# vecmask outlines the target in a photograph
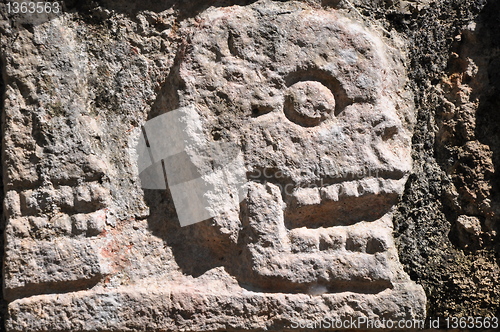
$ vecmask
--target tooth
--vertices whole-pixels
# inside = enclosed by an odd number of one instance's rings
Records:
[[[378,194],[380,191],[380,186],[378,180],[375,178],[370,178],[368,179],[364,179],[360,181],[359,182],[360,188],[361,186],[360,192],[364,194]]]
[[[320,189],[320,194],[323,201],[338,201],[339,199],[339,185],[335,184]]]
[[[319,188],[315,187],[316,188],[300,188],[296,189],[293,193],[293,201],[297,206],[312,205],[319,205],[321,202],[320,192]]]
[[[359,195],[357,185],[357,181],[349,181],[351,182],[346,182],[342,183],[339,192],[339,197],[358,197]]]
[[[291,248],[292,252],[315,252],[319,250],[319,241],[318,234],[317,230],[309,229],[304,227],[300,228],[294,229],[289,233]]]
[[[346,234],[345,230],[339,227],[334,230],[329,228],[325,229],[320,229],[319,236],[319,251],[330,250],[341,250],[345,248],[346,238]]]
[[[386,179],[381,179],[380,182],[380,192],[383,193],[399,193],[403,192],[405,183],[406,181],[406,177],[403,178],[398,180]]]

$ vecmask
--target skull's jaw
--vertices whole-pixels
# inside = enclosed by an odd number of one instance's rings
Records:
[[[397,199],[400,188],[396,180],[377,180],[379,185],[372,183],[371,190],[360,191],[362,187],[371,183],[359,181],[321,188],[303,188],[296,191],[288,204],[283,203],[281,190],[276,185],[252,183],[249,187],[248,197],[243,205],[244,211],[243,227],[247,230],[246,247],[239,273],[240,284],[252,290],[291,293],[302,292],[314,294],[340,292],[377,293],[389,288],[393,288],[394,284],[406,278],[398,260],[392,237],[392,218],[390,210]],[[338,196],[340,186],[345,186],[345,191]],[[339,216],[347,217],[347,222],[342,223]],[[357,191],[347,189],[356,184]],[[312,228],[306,227],[310,220]]]
[[[253,289],[268,292],[303,293],[322,293],[351,292],[369,294],[377,293],[389,288],[393,288],[393,283],[398,281],[398,269],[394,266],[397,259],[395,251],[387,246],[392,244],[388,236],[392,230],[388,227],[391,220],[390,213],[383,218],[367,225],[364,221],[355,226],[340,226],[335,229],[329,228],[310,229],[302,228],[291,231],[288,237],[289,243],[279,250],[275,248],[261,246],[257,244],[249,246],[248,254],[252,263],[249,282]],[[377,229],[370,233],[372,227]]]
[[[342,182],[323,187],[303,188],[298,188],[288,197],[284,217],[285,224],[288,229],[292,229],[301,227],[314,228],[351,225],[363,221],[368,222],[378,220],[388,212],[397,202],[406,182],[407,176],[397,179],[369,178]]]

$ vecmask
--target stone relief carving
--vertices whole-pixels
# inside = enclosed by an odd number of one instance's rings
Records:
[[[124,114],[105,112],[101,119],[81,107],[90,103],[86,94],[71,110],[74,124],[55,113],[38,118],[41,133],[85,133],[49,142],[34,142],[35,149],[57,146],[57,152],[71,150],[68,156],[40,166],[38,173],[26,154],[22,160],[8,153],[9,168],[20,170],[8,179],[7,202],[5,293],[9,302],[9,330],[99,330],[182,329],[189,330],[286,328],[305,311],[314,319],[328,314],[340,319],[350,317],[425,318],[425,295],[421,287],[412,282],[399,263],[394,242],[391,211],[402,193],[411,168],[410,143],[413,119],[411,97],[405,89],[404,57],[395,36],[382,37],[379,32],[335,10],[316,9],[300,2],[258,1],[248,6],[212,7],[182,24],[178,33],[184,39],[171,62],[168,77],[154,100],[152,83],[141,79],[153,61],[148,62],[132,48],[125,53],[135,62],[128,68],[136,79],[129,86],[144,84],[137,92],[125,91],[129,99],[116,102]],[[176,192],[173,187],[196,177],[203,181],[190,189],[206,189],[197,200],[209,212],[195,215],[186,212],[194,200],[181,189]],[[35,31],[35,36],[46,30],[70,39],[59,44],[84,49],[78,37],[64,33],[72,23],[57,19]],[[29,132],[38,125],[21,112],[7,114],[6,145],[17,139],[15,117],[22,118]],[[178,120],[194,130],[171,135],[154,126],[180,110]],[[155,149],[161,153],[142,166],[124,148],[129,138],[136,157]],[[190,139],[183,149],[163,155],[166,139]],[[79,91],[88,82],[64,79],[63,91]],[[130,110],[149,99],[152,106],[148,114]],[[17,184],[24,170],[34,179],[29,185]],[[183,176],[172,183],[170,169],[183,170]],[[81,60],[81,78],[92,74]],[[276,313],[263,320],[263,306]],[[73,146],[84,146],[82,156],[73,153]],[[84,175],[72,170],[81,162]],[[39,172],[48,175],[44,180],[35,179]],[[178,193],[185,202],[184,206],[175,201]],[[26,259],[33,263],[27,274]],[[153,164],[152,173],[141,173]]]
[[[232,182],[233,186],[246,186],[246,196],[238,197],[238,189],[227,183],[222,188],[214,189],[221,178],[207,176],[204,180],[212,190],[206,196],[222,195],[224,199],[209,199],[207,209],[218,212],[202,225],[196,225],[202,243],[221,263],[238,281],[241,287],[254,291],[316,294],[347,291],[372,294],[395,288],[396,284],[411,283],[399,264],[392,236],[391,209],[402,193],[411,166],[410,143],[412,114],[411,101],[404,90],[404,72],[399,51],[386,45],[378,33],[332,11],[314,10],[302,5],[277,6],[268,3],[244,8],[210,9],[201,15],[196,25],[187,28],[190,40],[177,64],[176,85],[168,86],[166,96],[177,95],[176,102],[155,111],[177,112],[178,107],[189,108],[194,115],[183,117],[187,127],[200,127],[210,145],[227,144],[242,150],[247,183]],[[210,163],[220,165],[219,155],[201,157],[194,152],[189,163],[197,163],[200,171]],[[202,264],[182,253],[180,248],[178,263],[196,276],[204,271],[184,262]],[[415,310],[426,301],[422,291],[414,302]],[[174,145],[179,135],[171,135],[169,142]],[[148,123],[158,122],[161,116],[152,116]],[[156,136],[159,131],[149,130],[147,136]],[[196,141],[200,138],[181,138],[185,141]]]

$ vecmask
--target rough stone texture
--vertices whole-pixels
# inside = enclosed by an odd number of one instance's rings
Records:
[[[494,129],[498,124],[498,109],[494,105],[497,101],[494,63],[498,57],[498,45],[495,41],[495,30],[498,23],[498,2],[492,1],[485,6],[484,2],[471,3],[453,2],[436,3],[424,11],[420,11],[421,19],[413,24],[405,17],[398,18],[398,29],[410,32],[414,44],[414,69],[411,75],[415,84],[416,102],[421,108],[416,120],[423,125],[416,127],[414,138],[414,159],[427,162],[417,163],[399,209],[399,215],[395,217],[400,246],[400,256],[412,278],[424,285],[430,303],[428,316],[499,316],[500,302],[498,228],[499,223],[498,206],[498,177],[493,173],[498,169],[497,154],[499,143]],[[477,231],[478,222],[481,229],[479,233],[464,231],[464,220],[473,220]]]
[[[498,42],[495,32],[499,5],[475,3],[463,1],[359,1],[163,2],[159,3],[114,1],[81,4],[68,1],[61,15],[13,17],[1,6],[3,113],[3,167],[5,234],[4,297],[9,301],[6,328],[10,331],[38,331],[237,330],[288,329],[294,320],[314,321],[321,317],[422,318],[427,316],[499,316],[498,217],[498,111]],[[233,143],[243,151],[248,180],[248,197],[239,205],[227,200],[223,215],[181,229],[169,191],[141,189],[135,149],[143,125],[163,113],[195,104],[208,140],[217,144]]]
[[[405,75],[399,52],[386,46],[377,34],[336,13],[312,9],[300,3],[280,4],[255,4],[248,8],[209,9],[199,16],[196,27],[187,26],[185,30],[192,34],[178,69],[179,86],[168,84],[161,101],[153,113],[194,104],[201,115],[208,139],[241,145],[250,184],[247,197],[235,214],[215,217],[208,242],[218,238],[226,242],[225,246],[204,245],[225,261],[224,265],[243,287],[270,292],[314,292],[349,291],[371,293],[392,287],[394,283],[408,282],[396,265],[390,265],[398,259],[387,249],[392,247],[390,221],[384,218],[401,192],[410,167],[409,132],[411,117],[411,101],[402,89]],[[287,97],[301,86],[313,87],[335,101],[324,111],[323,120],[316,118],[313,110],[287,110]],[[332,234],[341,234],[335,227],[363,223],[358,230],[357,226],[346,227],[347,239],[336,248],[326,244]],[[312,98],[306,94],[288,106],[310,108]],[[372,251],[369,245],[349,245],[352,243],[384,243]],[[178,94],[178,104],[169,104],[167,96]],[[299,196],[318,197],[318,202],[301,200]],[[423,297],[414,304],[417,313],[423,301]],[[371,232],[378,229],[380,234],[374,236]],[[321,102],[322,94],[313,100]],[[188,262],[194,259],[183,255]],[[210,137],[216,131],[217,137]]]

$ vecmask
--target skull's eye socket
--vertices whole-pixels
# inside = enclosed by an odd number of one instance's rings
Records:
[[[328,118],[335,109],[335,98],[330,89],[319,82],[315,81],[300,81],[289,87],[285,95],[284,112],[286,117],[291,121],[299,125],[306,127],[311,127],[316,126]]]

